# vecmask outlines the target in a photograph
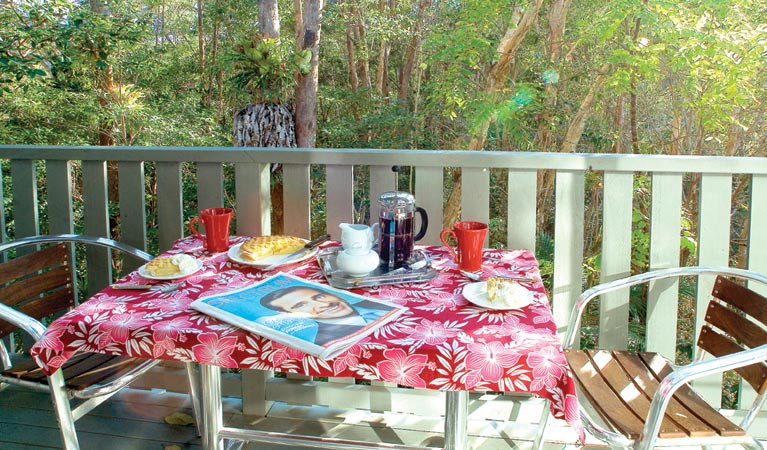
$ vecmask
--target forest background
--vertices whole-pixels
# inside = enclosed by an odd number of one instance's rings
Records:
[[[236,114],[251,104],[281,104],[293,112],[306,98],[301,82],[314,69],[317,81],[311,119],[316,122],[307,136],[297,116],[298,146],[329,148],[456,149],[471,150],[763,156],[767,154],[765,117],[767,93],[767,6],[750,0],[581,0],[456,0],[351,0],[319,1],[132,0],[126,1],[0,0],[0,144],[175,146],[238,146],[234,125]],[[683,264],[695,261],[696,179],[690,179],[685,189],[686,224],[682,240]],[[635,205],[634,264],[636,272],[647,268],[647,217],[650,205],[641,198]],[[543,173],[540,185],[538,256],[546,266],[550,221],[546,200],[553,189]],[[595,274],[599,270],[599,198],[589,200],[586,253]],[[460,172],[447,173],[446,221],[459,217],[450,195],[460,197]],[[318,10],[316,40],[306,47],[306,11]],[[278,40],[265,40],[265,6],[276,19]],[[505,225],[493,223],[492,246],[502,245]],[[148,217],[152,218],[152,168],[148,167]],[[635,181],[638,192],[647,186],[648,180],[640,176]],[[504,189],[504,176],[493,181],[494,189]],[[598,176],[586,192],[598,192]],[[186,217],[196,213],[192,202]],[[748,195],[735,187],[735,195]]]
[[[279,105],[282,120],[297,130],[281,144],[325,148],[437,149],[741,156],[767,156],[767,5],[751,0],[446,0],[294,0],[185,0],[71,1],[57,0],[0,0],[0,144],[171,146],[240,146],[234,124],[239,113],[254,105]],[[585,284],[593,284],[599,273],[601,203],[598,173],[587,178]],[[648,268],[649,179],[639,174],[635,179],[632,273]],[[546,282],[551,272],[552,182],[542,172],[539,185],[539,239],[536,250]],[[695,264],[698,179],[685,179],[681,266]],[[460,172],[446,168],[446,222],[459,216]],[[733,187],[733,215],[747,216],[748,178],[737,178]],[[637,296],[632,296],[633,340],[640,348],[644,313]],[[147,218],[155,220],[153,167],[147,162]],[[492,218],[490,246],[504,246],[506,223]],[[748,229],[733,229],[732,266],[746,264],[738,245]],[[686,343],[679,347],[683,354],[692,347],[692,307],[683,308]],[[317,12],[313,41],[307,42],[307,11]],[[505,190],[505,176],[491,172],[493,190]],[[504,201],[491,204],[492,217],[506,218]],[[11,195],[5,195],[6,223],[13,229]],[[193,168],[189,166],[185,193],[194,197]],[[371,213],[361,206],[355,221],[367,221]],[[184,210],[187,220],[198,212],[190,201]],[[405,167],[399,186],[411,191]],[[304,81],[315,76],[316,85],[307,91]],[[322,209],[312,221],[322,224]],[[45,216],[44,195],[39,214]],[[7,160],[2,173],[8,177]]]

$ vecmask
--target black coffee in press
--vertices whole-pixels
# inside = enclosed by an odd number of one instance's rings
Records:
[[[392,218],[381,218],[379,223],[381,228],[380,243],[380,249],[379,253],[382,263],[387,266],[390,262],[393,248],[393,268],[401,267],[410,257],[414,247],[414,243],[413,228],[414,218],[412,217]]]

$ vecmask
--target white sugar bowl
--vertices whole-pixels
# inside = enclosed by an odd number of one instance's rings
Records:
[[[363,254],[349,254],[346,250],[342,250],[337,253],[336,264],[340,269],[350,275],[358,277],[364,276],[376,269],[380,263],[379,256],[375,251],[371,250]]]

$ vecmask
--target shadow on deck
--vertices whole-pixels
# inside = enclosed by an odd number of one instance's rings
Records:
[[[166,423],[166,418],[177,413],[192,415],[191,403],[186,395],[156,390],[126,389],[75,423],[83,450],[95,449],[126,450],[158,449],[165,450],[203,449],[194,425],[177,425]],[[276,403],[267,418],[242,415],[240,398],[226,398],[224,402],[225,424],[235,426],[251,426],[260,430],[286,432],[366,440],[371,442],[382,441],[410,445],[426,445],[438,447],[442,445],[441,427],[443,422],[438,418],[414,421],[400,415],[370,413],[365,411],[336,410],[320,407],[298,407]],[[0,449],[9,450],[61,448],[61,442],[49,395],[5,385],[0,391]],[[475,450],[528,450],[532,445],[528,438],[535,430],[533,424],[514,424],[490,421],[470,421],[471,448]],[[565,425],[551,418],[544,450],[576,448],[566,441],[572,437]],[[251,443],[243,448],[252,450],[286,450],[288,446]],[[520,415],[535,420],[540,415],[534,411]],[[539,410],[540,405],[531,405]]]

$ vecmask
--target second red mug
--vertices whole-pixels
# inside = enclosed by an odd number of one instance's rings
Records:
[[[441,232],[440,237],[441,240],[453,256],[460,270],[473,272],[481,269],[484,242],[488,232],[488,227],[486,223],[471,221],[460,221],[455,223],[452,229],[446,229]],[[457,246],[455,248],[446,240],[451,234],[457,242]]]
[[[229,247],[229,230],[233,212],[231,208],[210,208],[202,210],[199,217],[192,218],[189,224],[191,232],[202,239],[207,251],[211,253],[226,251]],[[205,228],[205,235],[202,235],[195,225],[201,221]]]

